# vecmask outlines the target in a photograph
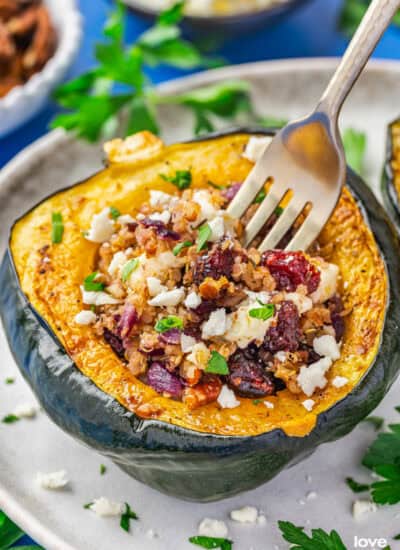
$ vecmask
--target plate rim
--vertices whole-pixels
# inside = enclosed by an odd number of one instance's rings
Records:
[[[240,73],[246,73],[247,78],[262,73],[274,74],[292,71],[296,73],[307,71],[319,72],[329,70],[333,72],[340,60],[338,57],[315,57],[313,58],[293,58],[281,60],[273,60],[233,65],[186,76],[163,83],[157,86],[159,92],[167,95],[173,91],[177,93],[213,82],[240,77]],[[72,546],[50,529],[45,526],[40,519],[31,514],[0,482],[0,508],[16,523],[47,550],[80,550],[79,548]],[[9,161],[0,171],[0,195],[13,187],[13,179],[27,169],[31,163],[48,154],[55,148],[76,139],[58,128],[46,134],[26,147]],[[374,59],[369,61],[365,71],[381,73],[393,72],[400,75],[400,61],[385,59]]]

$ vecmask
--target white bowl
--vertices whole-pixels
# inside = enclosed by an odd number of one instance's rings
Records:
[[[54,55],[40,72],[33,75],[24,85],[13,88],[7,95],[0,99],[0,137],[5,135],[20,126],[34,116],[43,106],[54,88],[63,78],[66,72],[72,63],[80,45],[82,30],[82,18],[76,6],[75,0],[44,0],[49,10],[51,18],[57,33],[57,47]]]

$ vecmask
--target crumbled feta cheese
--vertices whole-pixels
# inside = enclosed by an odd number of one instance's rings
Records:
[[[182,288],[178,288],[171,290],[162,292],[155,297],[148,301],[149,305],[157,307],[162,307],[175,306],[179,304],[183,300],[185,293]]]
[[[250,506],[246,506],[240,509],[230,511],[230,518],[234,521],[241,523],[256,523],[258,518],[258,512],[257,508]]]
[[[233,312],[227,316],[228,322],[231,326],[228,332],[223,336],[227,340],[236,343],[242,349],[246,348],[251,341],[262,342],[267,331],[273,321],[273,317],[265,321],[258,319],[249,316],[249,310],[256,308],[260,308],[260,304],[258,302],[240,306],[235,312]]]
[[[199,190],[194,192],[192,200],[197,203],[201,207],[201,211],[199,219],[200,221],[205,219],[208,220],[212,220],[217,214],[217,210],[214,205],[211,201],[210,193],[206,190]]]
[[[124,214],[126,215],[122,215],[117,218],[117,222],[122,225],[126,225],[128,224],[135,223],[136,220],[130,215],[128,214]]]
[[[203,342],[194,344],[190,354],[185,358],[190,362],[194,364],[199,368],[203,370],[206,366],[210,357],[210,351]]]
[[[306,498],[308,500],[315,500],[317,497],[318,496],[316,492],[315,491],[311,491],[307,493]]]
[[[339,270],[338,266],[329,263],[325,263],[322,265],[317,265],[321,275],[320,283],[316,291],[310,295],[314,303],[323,303],[332,297],[336,293],[337,287],[337,282]]]
[[[376,504],[371,501],[365,500],[357,500],[353,502],[353,506],[352,510],[353,516],[356,521],[363,519],[368,514],[376,512],[377,508]]]
[[[174,255],[171,251],[167,251],[157,255],[156,257],[148,258],[144,255],[140,256],[139,258],[144,267],[147,276],[160,277],[161,274],[165,274],[170,269],[178,268],[182,266],[181,260],[174,256]]]
[[[283,363],[286,362],[288,354],[286,353],[288,352],[280,351],[274,355],[274,358],[278,360],[278,361]]]
[[[90,510],[91,510],[101,517],[105,517],[118,516],[122,514],[124,508],[123,504],[116,502],[110,500],[104,497],[97,498],[99,499],[94,499],[92,505],[91,503]]]
[[[114,222],[110,218],[110,208],[106,208],[99,213],[93,216],[90,229],[85,236],[87,240],[98,243],[102,243],[110,239],[114,231]]]
[[[191,336],[187,335],[183,332],[181,335],[181,348],[183,352],[184,353],[188,353],[192,351],[197,342],[196,339]]]
[[[154,297],[168,290],[166,286],[162,285],[160,279],[159,279],[155,277],[148,277],[146,280],[148,290],[151,297]]]
[[[148,215],[149,219],[156,221],[160,221],[165,224],[168,224],[170,221],[171,217],[171,213],[168,211],[164,211],[161,213],[154,213],[149,216]]]
[[[38,472],[36,478],[37,483],[44,489],[51,490],[56,490],[64,488],[69,482],[66,471],[65,470],[61,470],[56,472],[45,474]]]
[[[220,308],[212,312],[208,320],[202,324],[202,338],[207,339],[214,336],[221,336],[226,332],[227,328],[227,319],[226,312],[224,308]]]
[[[332,359],[325,357],[307,367],[302,365],[297,380],[303,392],[309,397],[311,397],[316,389],[317,388],[323,389],[326,386],[327,382],[325,375],[329,370],[332,364]]]
[[[217,401],[222,408],[225,408],[232,409],[237,407],[240,406],[240,401],[237,400],[234,392],[225,385],[222,388],[217,400]]]
[[[145,219],[147,217],[142,213],[138,213],[136,217],[136,219],[140,221]]]
[[[201,304],[202,300],[200,296],[195,292],[193,291],[194,292],[190,292],[186,298],[184,303],[187,308],[192,309],[196,309]]]
[[[113,277],[117,275],[120,270],[127,262],[128,261],[125,253],[121,251],[119,251],[114,254],[112,259],[108,267],[108,273]]]
[[[168,206],[173,196],[169,194],[162,191],[156,190],[150,190],[150,204],[152,207],[163,206]]]
[[[313,340],[313,347],[315,352],[319,355],[323,357],[328,357],[334,361],[340,358],[340,350],[335,338],[330,335],[323,335],[318,337]]]
[[[153,529],[148,529],[146,532],[146,536],[151,539],[155,539],[160,537],[159,536],[157,532]]]
[[[215,242],[219,240],[224,236],[225,232],[225,227],[224,220],[221,216],[217,216],[217,217],[210,221],[208,224],[211,230],[211,236],[209,237],[209,241],[211,242]]]
[[[300,315],[301,315],[311,310],[313,306],[313,302],[309,297],[299,293],[295,292],[291,293],[285,293],[284,300],[288,300],[293,302],[296,306],[298,310]]]
[[[332,385],[337,388],[341,388],[348,384],[349,383],[349,379],[345,377],[337,376],[332,380]]]
[[[208,518],[204,518],[199,525],[198,530],[198,535],[215,538],[226,538],[228,534],[228,529],[224,521]]]
[[[37,415],[38,408],[36,405],[28,403],[23,403],[15,407],[14,412],[15,416],[16,416],[20,418],[33,418]]]
[[[121,300],[119,300],[107,293],[102,291],[85,291],[82,285],[81,289],[82,295],[82,300],[84,304],[89,305],[101,306],[102,305],[113,305],[121,303]]]
[[[259,514],[257,518],[257,524],[262,526],[266,524],[267,523],[267,519],[265,515],[261,514]]]
[[[315,404],[315,401],[311,399],[308,399],[304,401],[303,400],[302,404],[306,410],[310,412],[313,408]]]
[[[268,401],[264,401],[264,405],[269,409],[274,409],[274,404]]]
[[[92,324],[96,322],[97,317],[95,313],[89,310],[81,310],[74,318],[75,323],[79,324],[80,325],[88,325]]]
[[[272,138],[268,136],[262,137],[251,136],[247,144],[244,152],[243,157],[249,160],[255,164],[261,157],[264,152],[271,142]]]

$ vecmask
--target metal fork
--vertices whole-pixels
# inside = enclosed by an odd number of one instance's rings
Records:
[[[400,0],[373,0],[343,58],[314,112],[310,116],[291,123],[279,131],[265,150],[228,208],[228,215],[240,219],[268,179],[272,177],[272,186],[255,214],[246,227],[244,234],[244,246],[249,245],[260,231],[285,196],[291,191],[292,198],[259,247],[260,251],[275,248],[308,204],[311,209],[306,218],[289,243],[285,250],[306,250],[318,236],[331,215],[338,201],[346,176],[346,161],[338,125],[338,119],[342,105],[361,73],[375,47],[400,5]]]

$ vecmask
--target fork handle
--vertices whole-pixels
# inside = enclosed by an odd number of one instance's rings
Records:
[[[353,87],[384,32],[387,28],[400,5],[400,0],[373,0],[370,5],[344,56],[320,101],[319,106],[317,110],[327,113],[331,120],[337,120],[342,106],[349,93]]]

